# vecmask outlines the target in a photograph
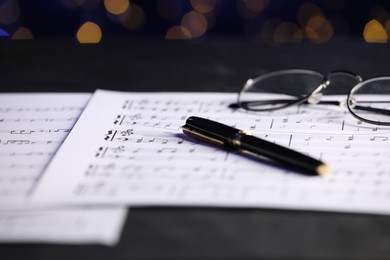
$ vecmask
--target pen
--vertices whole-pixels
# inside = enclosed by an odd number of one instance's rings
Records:
[[[330,168],[327,164],[308,156],[293,150],[253,136],[246,132],[208,119],[192,116],[186,120],[186,124],[182,128],[183,133],[196,140],[212,145],[235,150],[239,152],[267,158],[279,163],[299,169],[310,175],[325,175],[329,172]]]

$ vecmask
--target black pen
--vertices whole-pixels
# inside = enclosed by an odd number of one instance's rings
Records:
[[[246,132],[208,119],[192,116],[186,120],[186,124],[182,128],[183,133],[196,140],[209,144],[222,147],[228,149],[232,149],[244,153],[267,158],[272,160],[301,170],[312,175],[325,175],[329,172],[330,168],[327,164],[308,156],[293,150],[253,136]]]

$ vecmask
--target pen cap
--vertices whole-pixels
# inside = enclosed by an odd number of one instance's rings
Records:
[[[230,144],[230,146],[232,142],[232,138],[239,132],[239,130],[229,126],[213,121],[203,118],[192,116],[186,120],[186,125],[194,130],[206,135],[210,137],[218,139],[222,141],[226,144]]]

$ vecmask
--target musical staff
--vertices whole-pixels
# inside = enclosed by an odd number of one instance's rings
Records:
[[[0,206],[16,205],[23,202],[44,168],[64,139],[72,128],[83,108],[83,104],[87,101],[88,95],[82,95],[78,96],[72,95],[67,96],[61,95],[10,95],[0,95],[0,195]],[[20,185],[15,184],[16,179]],[[12,182],[11,186],[8,182]]]
[[[10,130],[0,129],[0,134],[20,135],[27,135],[43,133],[69,133],[71,129],[12,129]]]
[[[390,129],[383,127],[374,128],[356,120],[343,111],[323,106],[302,106],[264,113],[256,113],[230,109],[228,105],[235,101],[235,95],[226,93],[191,94],[187,93],[158,93],[150,94],[97,91],[73,131],[74,136],[66,141],[35,191],[34,200],[39,201],[60,201],[73,204],[88,203],[122,203],[128,205],[178,205],[249,206],[363,212],[390,214],[389,156]],[[285,168],[276,167],[273,163],[262,158],[255,159],[195,142],[181,134],[180,127],[191,114],[215,120],[238,128],[251,130],[252,134],[281,145],[287,146],[328,162],[333,169],[328,178],[307,177]],[[52,188],[60,190],[57,197],[46,196]],[[64,171],[67,160],[72,160],[73,164]],[[82,146],[84,150],[77,153],[77,157],[73,152]]]
[[[40,242],[77,244],[82,243],[100,243],[110,245],[114,244],[118,241],[120,228],[123,222],[126,211],[121,208],[98,208],[90,207],[86,209],[80,207],[76,208],[60,208],[58,204],[54,209],[45,209],[44,205],[31,204],[29,198],[31,190],[38,181],[44,169],[73,126],[90,96],[86,94],[1,94],[0,99],[0,233],[0,242]],[[100,224],[107,219],[111,219],[109,223]]]

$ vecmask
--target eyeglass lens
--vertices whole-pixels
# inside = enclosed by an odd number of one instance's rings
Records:
[[[390,125],[390,77],[380,77],[361,82],[352,89],[348,97],[348,107],[351,113],[353,113],[357,117],[366,122],[379,124]]]
[[[390,125],[390,77],[386,77],[376,78],[364,81],[358,76],[352,73],[344,71],[333,71],[326,77],[322,74],[318,72],[309,70],[283,70],[270,73],[264,74],[252,80],[249,80],[239,94],[238,101],[238,106],[245,109],[255,111],[267,111],[279,109],[304,102],[315,103],[319,102],[320,95],[324,92],[331,94],[345,94],[349,92],[347,104],[349,111],[356,117],[363,121],[370,123],[384,125]],[[327,102],[320,102],[326,104],[338,104],[338,101],[329,101]],[[323,91],[328,84],[327,90]]]
[[[238,101],[239,106],[245,109],[257,111],[263,111],[279,109],[285,107],[304,101],[308,95],[326,81],[324,75],[315,71],[305,70],[285,70],[271,73],[265,74],[253,80],[249,80],[242,90],[239,94]]]

